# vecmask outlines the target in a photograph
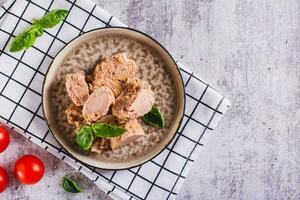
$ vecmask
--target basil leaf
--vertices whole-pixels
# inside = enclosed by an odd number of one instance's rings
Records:
[[[87,126],[82,126],[84,127],[81,127],[77,135],[76,140],[77,144],[84,150],[88,150],[91,146],[93,142],[93,129],[91,127]]]
[[[78,193],[83,192],[83,190],[76,182],[65,176],[64,178],[63,176],[62,183],[62,187],[68,192],[74,193]]]
[[[143,116],[143,120],[147,123],[151,125],[157,126],[161,128],[164,128],[165,124],[164,117],[162,113],[160,111],[156,105],[153,105],[153,106],[150,112],[146,114]]]
[[[92,125],[92,129],[93,129],[95,136],[99,137],[106,138],[116,137],[121,135],[125,133],[126,131],[127,130],[121,127],[115,126],[105,123],[96,123]]]
[[[42,28],[46,29],[47,28],[52,28],[56,25],[60,23],[61,21],[65,19],[68,14],[68,10],[56,9],[49,12],[49,13],[42,18],[34,21],[34,24],[39,24]]]
[[[56,25],[66,18],[65,17],[69,14],[67,10],[56,9],[51,11],[46,15],[43,18],[36,20],[33,21],[33,25],[31,27],[15,37],[11,45],[10,50],[11,52],[15,52],[23,50],[25,48],[27,49],[31,47],[35,42],[37,37],[43,35],[43,29],[50,28],[54,27]]]
[[[27,49],[31,47],[35,42],[37,37],[41,36],[43,33],[43,29],[38,25],[36,25],[31,27],[14,38],[14,39],[11,45],[10,50],[12,52],[14,52],[22,50],[25,48]]]

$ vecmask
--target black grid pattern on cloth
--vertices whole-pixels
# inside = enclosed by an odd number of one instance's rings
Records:
[[[0,20],[5,16],[6,12],[6,10],[8,10],[14,5],[15,1],[10,1],[12,2],[7,2],[6,6],[7,6],[7,8],[3,6],[5,5],[1,5],[1,7],[3,10],[3,12],[0,17]]]
[[[9,36],[0,52],[0,56],[5,55],[16,63],[10,74],[0,71],[0,77],[7,79],[4,85],[0,90],[0,98],[4,98],[7,103],[12,105],[12,109],[9,116],[0,116],[2,120],[24,132],[26,137],[30,140],[42,145],[45,149],[53,153],[62,160],[72,162],[76,164],[78,171],[86,170],[93,175],[93,181],[98,182],[100,178],[113,186],[107,193],[109,195],[117,190],[120,190],[130,195],[130,199],[147,199],[156,187],[164,194],[161,199],[168,199],[177,195],[175,188],[180,179],[184,179],[185,175],[183,173],[188,163],[194,162],[192,156],[196,148],[203,146],[201,140],[203,135],[208,131],[213,129],[210,125],[216,113],[221,115],[224,113],[218,109],[222,103],[224,98],[223,97],[215,108],[208,104],[202,101],[209,88],[215,90],[192,73],[180,67],[180,72],[188,76],[188,78],[185,82],[186,89],[191,83],[191,81],[197,81],[203,85],[204,89],[201,93],[200,98],[197,98],[191,94],[185,94],[190,98],[194,100],[196,104],[190,114],[185,114],[186,121],[183,124],[182,128],[177,132],[173,142],[164,150],[167,155],[160,164],[154,159],[144,164],[139,166],[135,169],[131,169],[125,170],[133,176],[126,187],[117,181],[115,179],[119,172],[124,170],[113,171],[109,177],[102,171],[80,162],[67,153],[64,149],[54,141],[48,140],[50,130],[46,129],[42,136],[30,130],[34,120],[38,119],[44,121],[43,115],[39,113],[41,106],[41,101],[35,102],[38,106],[33,110],[23,105],[22,101],[27,92],[31,92],[41,98],[41,93],[31,86],[37,76],[44,78],[45,74],[40,69],[46,58],[53,59],[55,55],[51,55],[50,51],[57,40],[61,43],[60,48],[67,44],[64,40],[60,39],[58,35],[64,24],[66,24],[77,30],[79,35],[85,32],[86,25],[91,17],[98,20],[108,28],[114,16],[110,16],[108,21],[101,19],[94,13],[97,6],[95,4],[88,10],[77,5],[76,1],[64,0],[70,4],[70,13],[73,7],[75,7],[88,14],[81,29],[74,25],[77,22],[69,23],[68,18],[59,25],[58,31],[54,34],[46,30],[45,33],[49,35],[52,39],[50,44],[46,51],[40,49],[35,45],[31,48],[43,55],[37,67],[33,67],[23,59],[27,52],[25,50],[19,57],[11,54],[6,50],[11,40],[16,35],[15,31],[21,21],[29,25],[33,23],[23,18],[23,16],[29,6],[32,5],[41,9],[46,14],[50,9],[55,0],[51,0],[48,8],[44,8],[37,3],[30,0],[25,0],[27,3],[20,16],[15,14],[10,11],[11,7],[16,3],[13,0],[10,5],[1,7],[4,11],[0,18],[6,15],[15,16],[18,20],[14,28],[11,32],[0,28],[0,32]],[[34,72],[27,85],[14,78],[14,74],[17,69],[21,64]],[[197,139],[192,138],[185,134],[186,125],[191,121],[203,127],[203,130]],[[207,123],[200,121],[193,116],[199,106],[203,106],[212,111]],[[10,83],[17,84],[24,90],[17,100],[13,99],[10,95],[4,94],[6,89]],[[158,171],[153,180],[149,180],[140,170],[147,164],[151,164],[157,167]],[[183,166],[177,171],[167,167],[167,163],[170,159],[170,157],[175,155],[184,161]],[[192,144],[192,150],[185,155],[183,152],[178,151],[175,147],[183,138]],[[163,171],[171,176],[175,177],[175,182],[174,180],[169,188],[165,187],[158,181]],[[26,112],[30,120],[24,124],[14,120],[14,116],[18,110],[23,110],[22,113]],[[138,179],[148,184],[149,188],[140,195],[133,186]]]

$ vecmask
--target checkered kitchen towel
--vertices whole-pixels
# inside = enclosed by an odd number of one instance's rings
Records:
[[[0,120],[12,126],[28,139],[42,147],[73,167],[83,173],[114,199],[174,199],[178,192],[198,152],[202,148],[207,138],[229,106],[228,102],[223,96],[178,62],[184,80],[186,92],[186,109],[183,121],[180,128],[172,142],[165,150],[152,160],[140,166],[128,170],[104,171],[80,163],[69,156],[54,139],[45,122],[41,109],[41,89],[46,70],[58,51],[63,47],[73,38],[89,30],[101,27],[124,26],[119,20],[88,0],[9,0],[0,8]],[[62,8],[70,10],[69,14],[64,22],[52,29],[47,29],[42,37],[38,39],[35,45],[27,51],[12,54],[8,50],[13,37],[30,25],[33,18],[39,18],[49,11],[56,8]]]

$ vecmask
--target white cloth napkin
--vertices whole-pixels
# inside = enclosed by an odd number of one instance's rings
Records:
[[[125,26],[122,22],[89,0],[9,0],[0,8],[0,120],[13,127],[24,136],[53,154],[84,174],[93,181],[113,199],[174,199],[186,177],[199,151],[229,106],[229,102],[220,94],[183,65],[178,63],[185,84],[186,94],[186,109],[184,118],[177,135],[164,151],[150,161],[138,167],[126,170],[108,171],[99,170],[90,166],[83,164],[69,156],[54,139],[45,122],[41,108],[41,87],[48,66],[59,50],[73,38],[86,31],[100,27],[119,26]],[[29,50],[17,53],[10,53],[8,49],[13,37],[29,26],[33,18],[40,18],[47,12],[55,8],[68,9],[70,13],[64,22],[52,29],[48,29],[42,37]]]

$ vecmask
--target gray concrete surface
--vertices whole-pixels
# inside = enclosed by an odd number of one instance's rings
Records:
[[[232,107],[221,122],[200,154],[178,197],[179,200],[222,199],[300,199],[300,87],[300,2],[296,0],[180,0],[173,1],[169,0],[153,1],[149,0],[99,0],[98,3],[104,8],[132,27],[142,30],[156,38],[169,49],[174,56],[222,91],[232,102]],[[79,178],[83,179],[87,190],[84,194],[74,195],[66,194],[59,185],[61,177],[66,173],[72,174],[74,170],[40,148],[26,141],[21,137],[13,134],[14,143],[6,153],[0,156],[0,165],[13,166],[13,160],[22,152],[35,152],[46,160],[47,174],[40,184],[30,187],[20,185],[14,181],[4,196],[0,195],[0,199],[108,199],[100,190],[86,179],[78,174]]]

